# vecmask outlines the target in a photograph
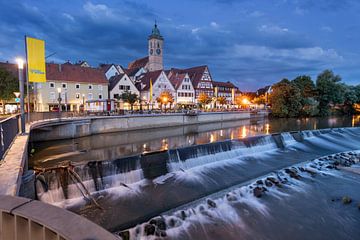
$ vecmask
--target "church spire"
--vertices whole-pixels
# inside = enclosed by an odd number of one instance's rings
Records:
[[[158,39],[163,40],[163,38],[160,33],[160,31],[157,26],[157,22],[155,19],[155,23],[153,28],[152,31],[151,35],[149,35],[149,39],[155,38]]]

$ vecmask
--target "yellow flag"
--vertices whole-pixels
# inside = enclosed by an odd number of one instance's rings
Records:
[[[151,102],[152,102],[153,92],[153,88],[152,79],[150,79],[150,99],[149,97],[150,101]]]
[[[46,76],[45,55],[45,42],[42,40],[37,39],[28,37],[26,37],[26,46],[27,66],[27,70],[28,78],[29,82],[46,82]]]

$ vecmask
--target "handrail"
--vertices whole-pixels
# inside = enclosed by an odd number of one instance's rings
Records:
[[[116,236],[90,221],[74,213],[68,211],[42,202],[20,197],[4,196],[0,196],[0,240],[80,240],[84,239],[101,240],[120,240]]]

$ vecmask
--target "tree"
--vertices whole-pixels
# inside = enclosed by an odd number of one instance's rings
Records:
[[[137,94],[129,92],[130,91],[126,91],[120,95],[120,99],[121,99],[125,102],[130,104],[131,108],[131,112],[133,109],[133,107],[136,102],[139,99]]]
[[[300,90],[295,84],[291,82],[287,79],[283,79],[283,80],[275,84],[272,88],[273,90],[270,96],[270,102],[272,106],[272,115],[279,117],[294,117],[299,116],[300,110],[302,106],[301,101],[301,97]]]
[[[0,69],[0,98],[2,105],[3,109],[2,112],[5,113],[5,106],[6,102],[14,98],[15,97],[14,92],[18,92],[19,90],[19,83],[18,78],[13,76],[14,75],[5,69],[1,68]]]
[[[211,98],[205,93],[201,92],[198,97],[198,101],[200,104],[202,108],[203,106],[204,105],[209,104],[211,102]]]
[[[315,85],[310,76],[303,75],[297,77],[293,80],[292,81],[299,89],[301,94],[304,98],[313,97],[315,94],[316,89]]]
[[[217,103],[218,101],[220,105],[225,105],[227,103],[227,99],[225,97],[221,96],[222,97],[217,97],[216,101],[217,99]]]
[[[354,114],[356,112],[355,108],[355,104],[359,102],[360,99],[359,98],[357,91],[357,87],[352,86],[348,86],[344,84],[341,86],[343,87],[344,95],[344,101],[342,111],[342,113],[350,115],[350,114]]]
[[[174,99],[172,95],[169,91],[164,91],[160,93],[159,98],[158,96],[156,100],[160,105],[162,109],[162,107],[163,103],[165,106],[165,113],[166,111],[166,106],[169,102],[170,104],[170,109],[171,107],[171,106],[174,101]]]
[[[316,83],[317,97],[319,104],[319,113],[321,116],[325,116],[329,115],[330,111],[330,105],[335,104],[344,103],[344,97],[345,91],[344,87],[340,83],[342,78],[338,75],[336,75],[330,70],[326,70],[319,75],[318,75]]]

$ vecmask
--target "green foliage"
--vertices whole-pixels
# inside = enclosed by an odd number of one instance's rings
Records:
[[[137,94],[129,92],[130,91],[125,91],[125,92],[121,94],[119,98],[123,100],[125,102],[130,104],[131,108],[131,110],[133,110],[133,106],[138,100],[139,99]]]
[[[319,114],[322,116],[326,116],[330,114],[330,107],[333,105],[343,103],[344,101],[345,90],[344,85],[341,84],[341,78],[339,75],[335,75],[331,70],[326,70],[319,75],[318,75],[316,83],[317,93],[317,99],[319,102]]]
[[[310,76],[302,75],[304,76],[299,76],[295,78],[292,82],[298,87],[302,96],[302,97],[307,98],[312,97],[314,96],[316,91],[315,89],[315,85]]]
[[[272,108],[272,115],[279,117],[294,117],[299,116],[300,111],[302,107],[301,101],[302,101],[300,90],[295,84],[286,79],[284,79],[272,86],[273,91],[270,96],[270,101]]]
[[[9,100],[14,98],[14,92],[19,92],[19,83],[18,78],[14,77],[11,73],[4,69],[0,68],[0,99],[3,100]]]

